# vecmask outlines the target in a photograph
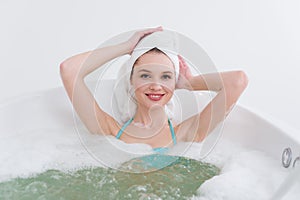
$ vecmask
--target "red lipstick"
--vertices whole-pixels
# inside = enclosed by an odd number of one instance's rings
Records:
[[[146,94],[146,95],[149,99],[153,101],[157,101],[161,100],[164,95],[165,94],[154,94],[150,93],[152,94]]]

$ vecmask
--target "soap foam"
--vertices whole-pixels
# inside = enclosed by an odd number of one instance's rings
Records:
[[[22,129],[16,132],[0,132],[0,182],[6,181],[12,178],[19,177],[27,177],[52,169],[57,169],[62,171],[75,170],[91,166],[100,167],[108,167],[116,166],[135,157],[151,153],[151,146],[144,144],[127,144],[110,136],[93,135],[81,129],[80,133],[72,127],[67,126],[63,128],[54,127],[50,128]],[[180,143],[170,150],[169,154],[182,156],[191,158],[214,164],[221,169],[220,175],[216,176],[202,184],[198,190],[198,194],[193,199],[207,200],[210,199],[218,200],[253,199],[259,200],[268,199],[274,194],[290,171],[281,166],[280,161],[276,160],[263,152],[247,149],[222,138],[214,150],[206,157],[201,157],[202,143]],[[296,194],[297,189],[293,189],[288,195],[289,199],[299,198],[299,194]]]

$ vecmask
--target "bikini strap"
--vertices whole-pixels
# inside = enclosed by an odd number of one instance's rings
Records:
[[[133,118],[132,118],[126,122],[119,131],[116,137],[118,140],[120,138],[123,132],[126,128],[133,120]]]
[[[172,138],[174,145],[177,144],[175,132],[171,121],[168,117],[168,122],[170,129],[172,137]]]

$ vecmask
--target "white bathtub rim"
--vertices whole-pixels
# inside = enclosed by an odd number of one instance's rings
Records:
[[[293,140],[300,146],[300,130],[298,130],[289,125],[283,121],[276,118],[270,115],[252,107],[251,107],[238,103],[237,106],[241,109],[245,110],[245,111],[250,113],[256,117],[263,121],[269,125],[274,127],[287,136]]]

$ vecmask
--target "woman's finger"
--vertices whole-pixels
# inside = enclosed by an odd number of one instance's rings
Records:
[[[161,25],[160,27],[159,25],[159,27],[147,29],[144,31],[149,32],[162,31],[163,30]]]
[[[188,79],[188,78],[192,77],[192,74],[189,67],[183,58],[179,55],[178,54],[179,62],[180,70],[180,74],[184,76],[184,77]]]
[[[183,58],[179,55],[178,54],[179,61],[182,66],[182,68],[186,69],[188,67],[186,63]]]
[[[160,27],[146,29],[135,32],[132,37],[128,39],[125,43],[126,43],[126,46],[128,46],[128,50],[127,53],[130,54],[131,54],[133,50],[140,40],[144,38],[146,36],[153,33],[154,32],[161,31],[163,30],[161,26],[158,26]]]
[[[158,31],[162,31],[163,30],[161,26],[159,27],[147,29],[143,31],[142,30],[142,35],[145,36]]]

